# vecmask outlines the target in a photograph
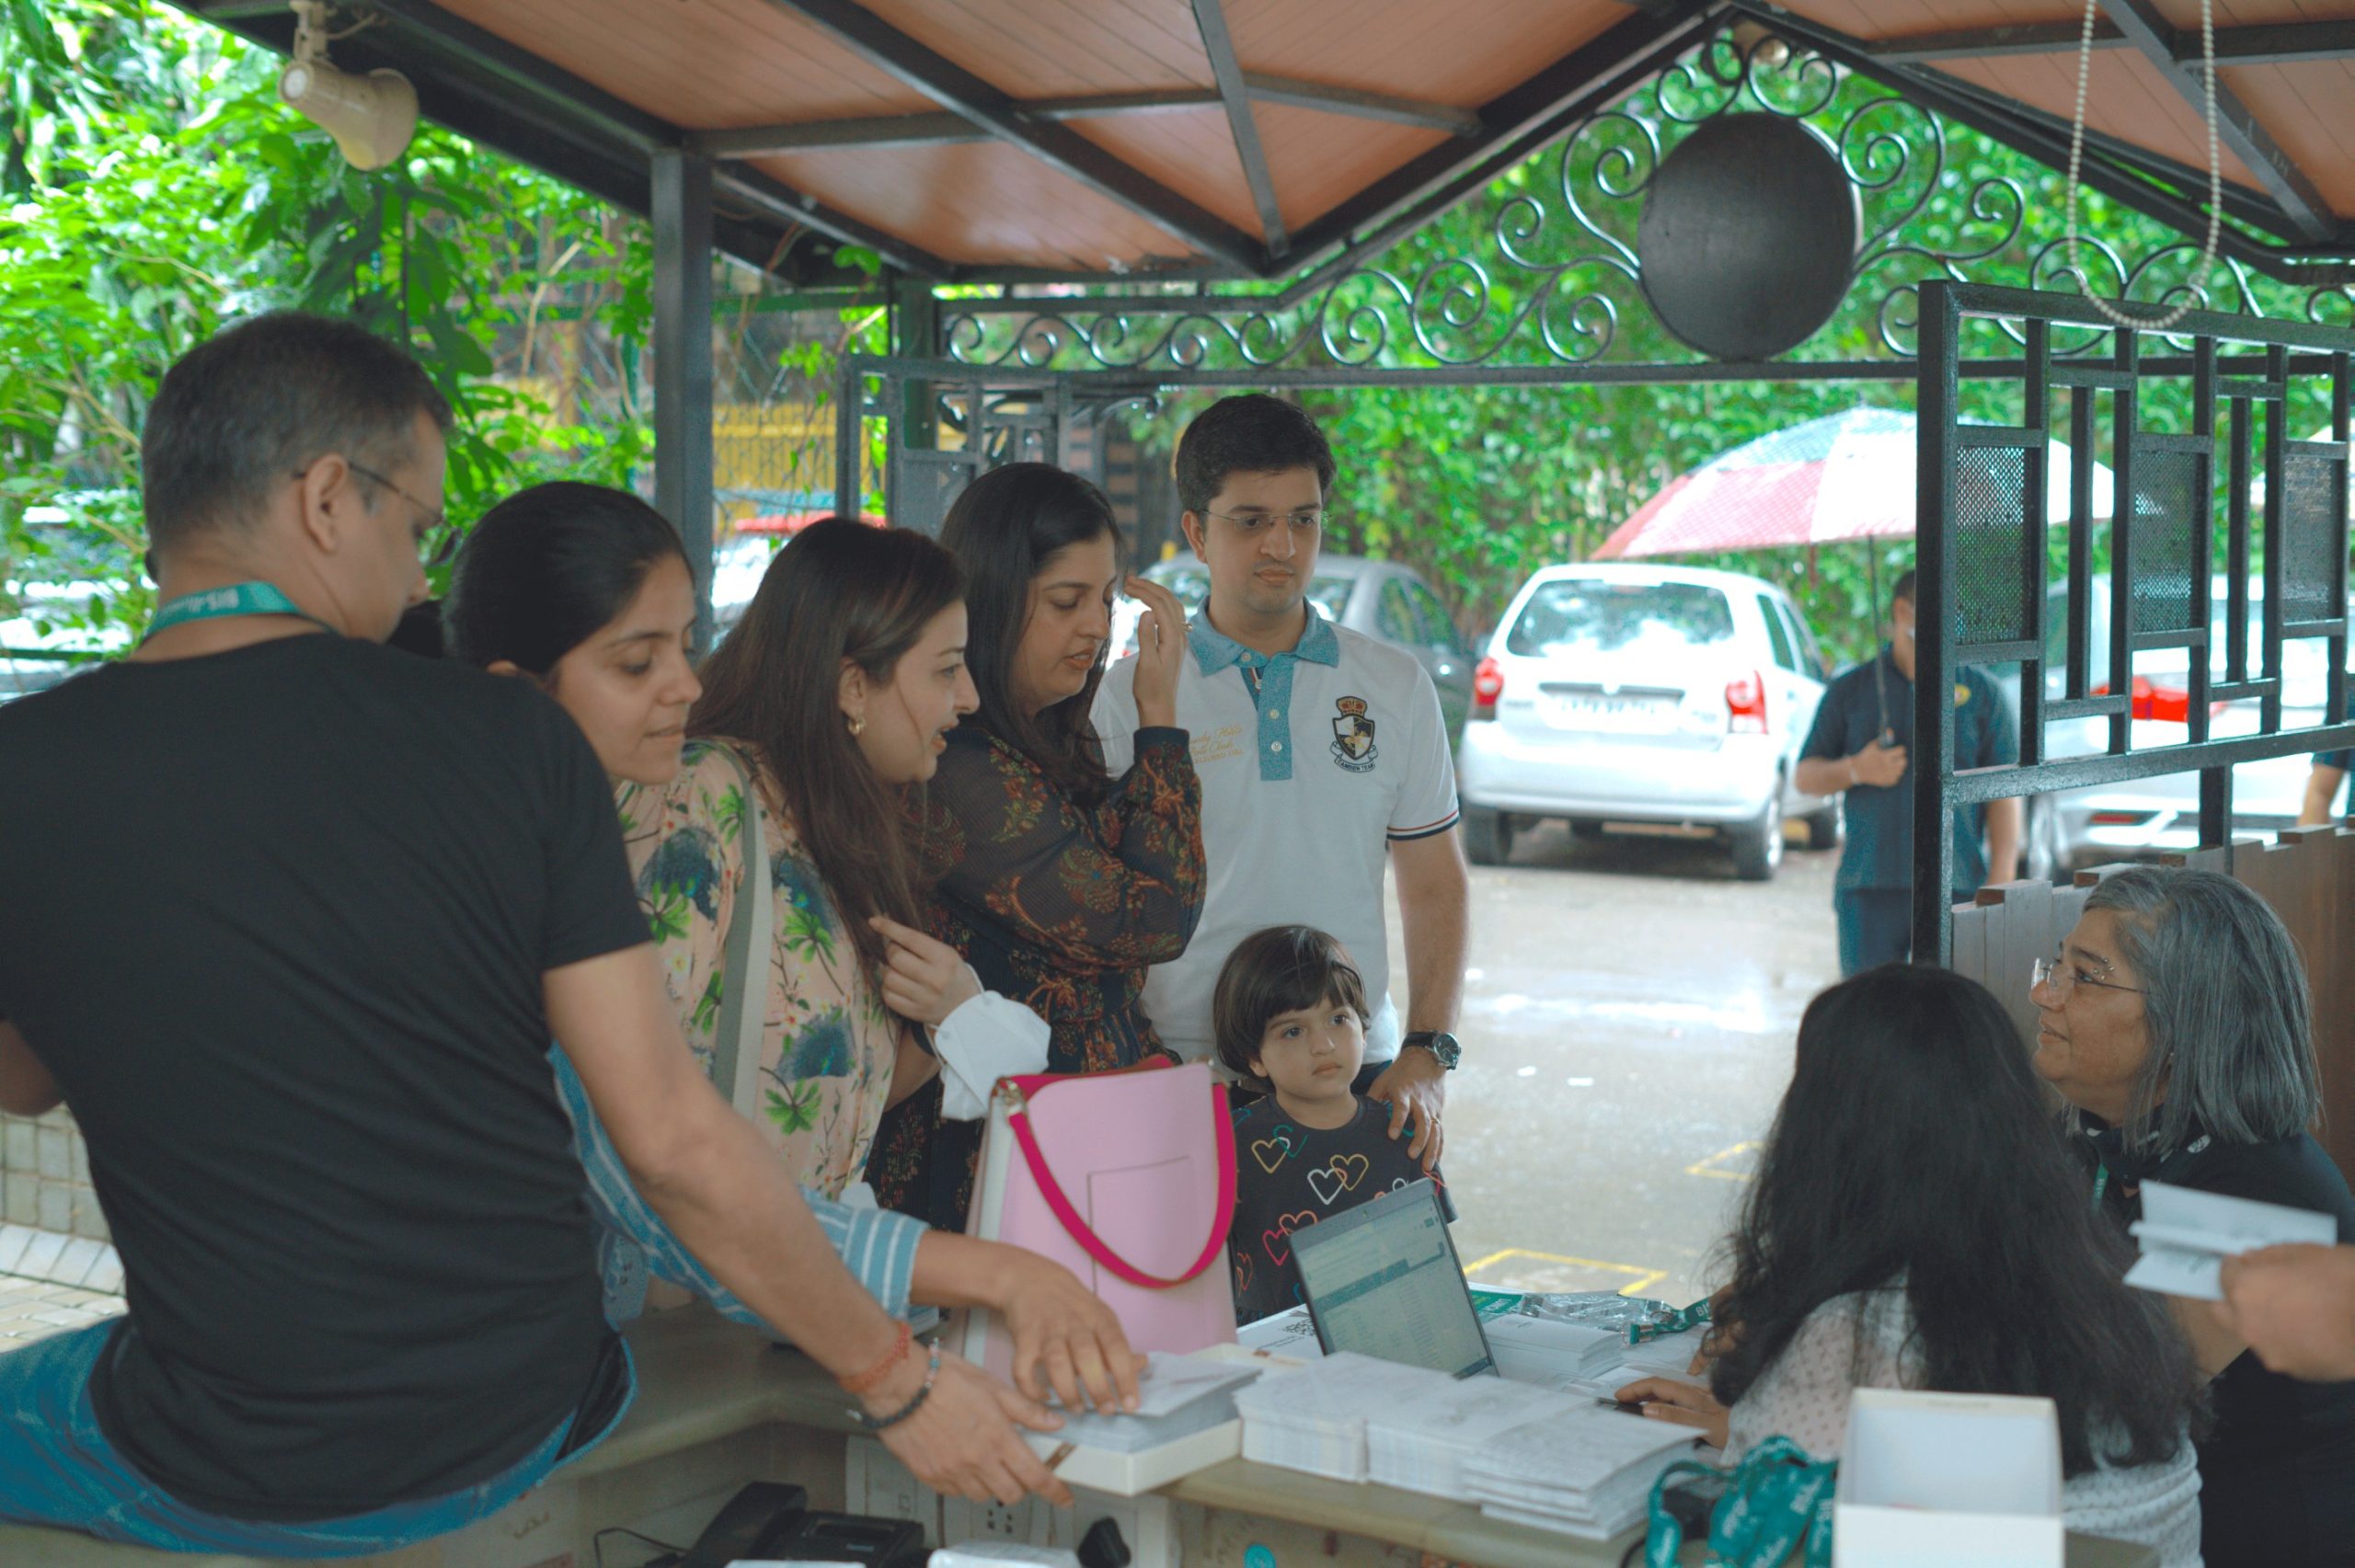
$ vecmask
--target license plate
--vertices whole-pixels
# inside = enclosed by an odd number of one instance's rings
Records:
[[[1598,692],[1548,693],[1542,712],[1547,722],[1557,728],[1607,731],[1624,733],[1661,733],[1673,726],[1673,704],[1659,698]]]

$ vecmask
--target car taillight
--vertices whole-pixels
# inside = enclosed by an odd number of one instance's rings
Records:
[[[1496,716],[1496,706],[1504,687],[1503,674],[1494,658],[1482,658],[1476,666],[1473,689],[1474,703],[1469,715],[1471,720],[1492,721]]]
[[[2188,724],[2190,695],[2188,690],[2155,684],[2146,677],[2137,676],[2131,680],[2130,691],[2130,713],[2132,719]],[[2092,695],[2108,695],[2110,689],[2107,683],[2094,688]],[[2222,712],[2226,704],[2220,703],[2211,703],[2211,716]]]
[[[1728,732],[1764,734],[1767,730],[1766,688],[1760,673],[1753,671],[1728,683],[1725,691]]]

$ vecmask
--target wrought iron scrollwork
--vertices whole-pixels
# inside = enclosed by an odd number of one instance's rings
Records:
[[[1942,124],[1929,109],[1844,73],[1822,56],[1731,18],[1699,47],[1662,69],[1623,102],[1584,118],[1548,151],[1549,166],[1518,170],[1469,245],[1407,271],[1391,257],[1350,267],[1327,284],[1295,299],[1262,292],[1079,293],[949,302],[944,327],[948,356],[972,365],[1024,370],[1171,371],[1333,368],[1350,372],[1419,367],[1575,366],[1614,359],[1689,359],[1660,328],[1643,298],[1643,268],[1633,239],[1645,196],[1666,155],[1695,128],[1730,113],[1767,113],[1809,125],[1833,151],[1865,216],[1844,305],[1798,357],[1913,355],[1916,292],[1928,278],[2090,292],[2163,303],[2190,294],[2201,308],[2266,315],[2246,269],[2228,260],[2193,277],[2199,247],[2186,240],[2132,258],[2094,237],[2081,239],[2083,275],[2069,267],[2052,219],[2013,176],[1955,167]],[[2320,323],[2355,320],[2355,288],[2317,288],[2304,301],[2306,316]],[[2095,352],[2107,337],[2091,329],[2054,338],[2055,353]]]

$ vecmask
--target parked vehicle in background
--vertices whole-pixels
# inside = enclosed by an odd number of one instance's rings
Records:
[[[1562,818],[1581,836],[1617,823],[1711,830],[1725,837],[1743,879],[1769,879],[1782,861],[1785,815],[1807,815],[1811,842],[1826,848],[1838,841],[1838,803],[1799,794],[1794,783],[1797,760],[1831,676],[1810,628],[1781,589],[1750,575],[1670,566],[1596,563],[1544,568],[1512,600],[1476,671],[1475,699],[1457,762],[1467,851],[1477,864],[1501,864],[1520,827],[1539,818]]]
[[[1324,615],[1338,624],[1414,653],[1433,680],[1450,737],[1461,735],[1472,703],[1474,654],[1428,582],[1415,570],[1400,564],[1327,553],[1321,555],[1305,593]],[[1183,557],[1155,564],[1142,575],[1170,589],[1190,617],[1198,612],[1211,590],[1207,568],[1197,559]],[[1137,601],[1123,596],[1116,606],[1111,634],[1115,659],[1133,650],[1136,624],[1143,608]]]
[[[2148,858],[2199,847],[2199,774],[2187,772],[2053,793],[2032,801],[2027,828],[2029,874],[2062,874],[2105,863]],[[2142,651],[2133,657],[2131,745],[2137,750],[2188,743],[2189,687],[2188,649]],[[2269,837],[2297,824],[2311,754],[2300,753],[2239,764],[2233,769],[2233,830],[2234,837]],[[2280,727],[2289,731],[2323,723],[2328,674],[2327,644],[2319,638],[2285,641]],[[2097,694],[2109,691],[2110,577],[2098,573],[2091,578],[2088,685]],[[2066,587],[2049,589],[2046,604],[2044,683],[2048,700],[2060,700],[2064,689]],[[2047,754],[2054,759],[2101,754],[2108,747],[2108,720],[2097,717],[2057,722],[2048,727]],[[2209,661],[2211,681],[2225,680],[2229,578],[2211,578]],[[2219,739],[2257,733],[2262,714],[2257,699],[2211,704],[2209,736]],[[2254,577],[2249,583],[2247,643],[2251,676],[2261,673],[2264,581]],[[2018,670],[2012,666],[2008,681],[2016,699]]]

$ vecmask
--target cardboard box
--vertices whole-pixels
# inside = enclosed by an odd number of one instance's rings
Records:
[[[1859,1388],[1854,1392],[1835,1499],[1832,1562],[1841,1568],[2061,1568],[2064,1553],[2061,1459],[2056,1411],[2051,1400]]]

